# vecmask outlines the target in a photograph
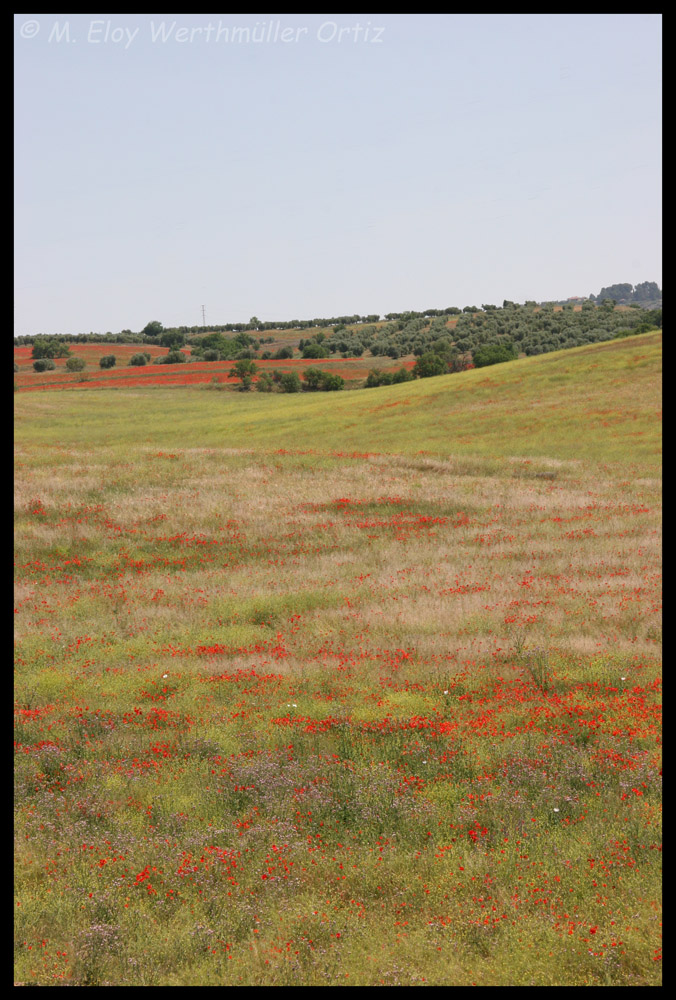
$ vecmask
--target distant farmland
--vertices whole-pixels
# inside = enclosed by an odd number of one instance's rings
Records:
[[[55,359],[56,370],[40,373],[32,371],[31,347],[14,347],[14,360],[20,367],[15,377],[19,392],[59,389],[78,389],[197,385],[215,382],[236,387],[239,380],[228,375],[235,361],[199,362],[187,362],[182,365],[159,365],[150,363],[143,367],[129,366],[129,357],[144,350],[154,357],[166,356],[168,348],[142,345],[78,344],[73,346],[72,355],[85,359],[87,366],[82,372],[70,373],[65,368],[66,358]],[[403,366],[410,369],[416,364],[413,357],[394,360],[385,357],[349,358],[256,360],[255,363],[262,373],[277,370],[284,372],[295,371],[302,376],[303,371],[313,367],[339,375],[349,383],[359,383],[365,380],[370,370],[395,370]],[[118,365],[111,369],[102,370],[99,366],[100,357],[107,354],[116,354]],[[190,348],[182,348],[183,353],[190,357]]]

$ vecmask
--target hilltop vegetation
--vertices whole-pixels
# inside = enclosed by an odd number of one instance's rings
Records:
[[[616,305],[607,297],[600,306],[586,299],[580,306],[570,302],[562,306],[529,302],[523,305],[507,301],[500,307],[488,304],[421,313],[388,314],[386,322],[348,323],[342,318],[309,322],[333,323],[303,338],[303,327],[281,330],[264,337],[242,329],[229,337],[220,330],[190,335],[187,328],[165,329],[157,320],[149,323],[141,334],[108,335],[102,340],[91,337],[70,338],[70,342],[80,342],[83,355],[96,344],[109,348],[114,341],[128,365],[146,367],[154,353],[153,365],[172,365],[188,362],[194,367],[179,377],[151,369],[136,377],[137,384],[191,384],[208,381],[210,365],[215,383],[230,382],[233,370],[222,362],[251,363],[239,388],[266,391],[312,389],[318,387],[287,368],[285,362],[324,361],[322,388],[342,388],[344,383],[369,387],[393,384],[407,379],[457,372],[539,354],[591,344],[662,328],[662,311]],[[20,390],[109,383],[121,386],[123,377],[117,355],[105,354],[108,376],[87,372],[86,357],[74,358],[65,337],[16,338],[26,342],[15,348],[15,371],[22,375],[14,387]],[[28,375],[25,365],[29,347],[35,373],[59,371],[56,375]],[[139,340],[150,350],[129,356],[127,348]],[[61,376],[64,369],[81,372],[78,380]],[[354,365],[355,359],[363,359],[365,365]],[[56,362],[70,358],[63,367]]]
[[[293,357],[296,349],[304,358],[320,358],[339,354],[343,357],[423,355],[440,340],[445,354],[468,354],[483,346],[511,339],[520,353],[536,354],[611,338],[624,332],[637,332],[661,326],[661,292],[655,282],[644,282],[634,287],[630,284],[618,284],[602,289],[598,296],[591,295],[585,300],[568,300],[562,304],[527,301],[523,306],[505,299],[502,307],[488,305],[387,313],[382,321],[378,314],[265,322],[252,315],[248,323],[229,323],[208,327],[166,327],[158,320],[150,321],[138,334],[126,328],[119,333],[89,334],[30,335],[14,337],[14,347],[33,345],[33,358],[53,358],[67,355],[68,343],[143,344],[165,347],[175,351],[189,344],[192,358],[209,361],[259,357],[280,360]],[[613,307],[631,305],[631,312]],[[306,340],[302,335],[307,331],[313,331]]]
[[[534,355],[611,339],[615,336],[639,332],[662,325],[661,310],[651,312],[616,309],[611,302],[598,307],[589,302],[576,309],[572,304],[559,309],[553,306],[520,305],[505,302],[501,308],[485,304],[481,309],[467,308],[457,318],[450,320],[445,316],[429,319],[425,317],[400,318],[378,327],[371,326],[333,331],[325,342],[328,347],[349,355],[356,350],[368,350],[373,356],[384,355],[395,358],[411,354],[419,356],[429,351],[441,353],[450,359],[459,355],[472,355],[489,346],[511,346],[524,355]]]

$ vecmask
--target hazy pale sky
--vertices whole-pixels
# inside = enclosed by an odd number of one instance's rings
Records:
[[[168,326],[201,324],[203,303],[208,323],[374,313],[586,295],[614,282],[661,281],[661,15],[226,14],[222,15],[15,14],[15,334],[137,331],[153,318]]]

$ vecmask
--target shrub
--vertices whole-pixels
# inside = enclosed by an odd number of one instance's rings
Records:
[[[475,366],[470,359],[460,356],[449,362],[449,371],[456,373],[473,369]]]
[[[306,370],[303,377],[307,384],[306,387],[309,391],[336,391],[344,388],[345,382],[342,377],[313,367]]]
[[[436,353],[428,352],[420,356],[416,362],[413,371],[416,376],[422,378],[440,375],[448,373],[448,365],[446,361]]]
[[[214,349],[209,349],[204,352],[202,359],[207,362],[212,362],[220,360],[220,354],[218,350]]]
[[[618,339],[616,338],[647,332],[651,332],[660,329],[652,323],[648,321],[644,321],[631,330],[627,331],[623,329],[618,330],[613,339]]]
[[[314,342],[306,343],[303,349],[302,357],[308,359],[319,359],[328,357],[330,352],[321,344]]]
[[[365,387],[377,387],[392,384],[393,378],[393,374],[390,372],[379,371],[374,369],[369,372],[366,380]]]
[[[241,350],[242,345],[234,340],[224,337],[222,333],[216,332],[200,339],[195,345],[201,350],[217,350],[221,358],[226,359],[234,358],[238,351]]]
[[[56,366],[54,361],[48,358],[41,358],[33,362],[33,367],[36,372],[42,372],[50,370],[54,370]]]
[[[289,359],[293,358],[293,349],[289,347],[283,347],[278,349],[272,357],[276,360],[280,360]]]
[[[180,351],[170,351],[162,360],[164,364],[172,364],[185,363],[187,359],[185,354]]]
[[[111,354],[102,356],[99,361],[99,365],[101,369],[109,369],[116,366],[116,356]]]
[[[306,388],[311,391],[318,390],[324,374],[320,369],[313,367],[307,369],[303,374],[303,378],[306,383]]]
[[[268,393],[273,391],[274,387],[274,383],[272,377],[266,373],[260,375],[256,385],[256,391],[263,393]]]
[[[86,367],[86,362],[83,358],[71,357],[66,360],[66,369],[70,372],[82,372]]]
[[[144,366],[148,363],[148,359],[145,353],[137,353],[132,355],[129,361],[129,366]]]
[[[415,377],[412,371],[407,370],[405,367],[402,367],[392,374],[392,383],[395,384],[403,383],[409,381],[413,381]]]
[[[301,381],[297,372],[289,372],[281,375],[279,382],[281,391],[285,393],[293,393],[301,391]]]
[[[336,391],[344,389],[345,384],[345,380],[339,375],[327,372],[324,371],[320,389],[324,391]]]
[[[517,359],[517,354],[511,342],[503,344],[489,344],[478,348],[473,355],[473,362],[475,367],[482,367]]]

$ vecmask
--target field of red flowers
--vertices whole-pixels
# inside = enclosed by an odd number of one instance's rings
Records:
[[[31,347],[14,348],[15,360],[20,370],[14,376],[19,392],[55,389],[82,389],[131,387],[193,385],[215,383],[233,385],[239,384],[239,380],[228,376],[234,362],[190,362],[183,365],[167,365],[149,364],[144,367],[129,367],[128,359],[140,350],[139,345],[74,345],[73,353],[87,361],[87,367],[82,373],[72,373],[65,370],[65,359],[55,359],[56,370],[36,374],[32,368]],[[372,368],[412,368],[416,359],[405,359],[395,362],[388,358],[369,358],[311,360],[307,359],[261,360],[255,362],[261,371],[296,371],[301,375],[307,368],[314,367],[339,375],[347,381],[363,381]],[[101,370],[98,364],[100,356],[107,353],[115,353],[118,358],[118,367]],[[148,352],[157,357],[167,355],[168,348],[149,347]],[[183,351],[189,356],[189,349]]]
[[[658,985],[661,981],[661,723],[660,484],[656,465],[512,456],[507,433],[502,456],[463,458],[357,451],[308,453],[290,422],[288,448],[204,446],[199,424],[168,448],[147,440],[134,396],[115,396],[115,437],[88,448],[57,414],[65,396],[38,400],[55,418],[19,399],[16,479],[15,980],[24,985]],[[619,411],[633,371],[628,368],[609,390]],[[281,420],[300,400],[274,398]],[[386,390],[371,390],[374,403],[390,400]],[[399,388],[417,399],[426,386]]]

